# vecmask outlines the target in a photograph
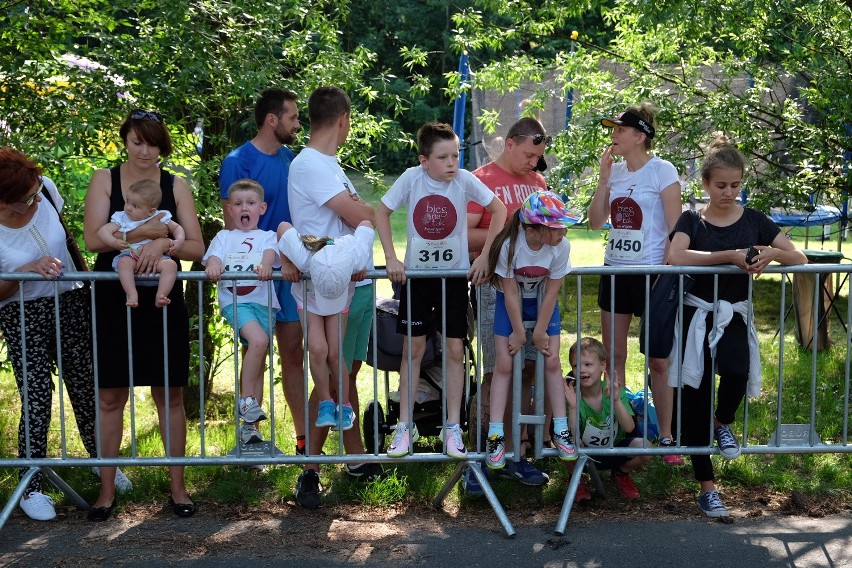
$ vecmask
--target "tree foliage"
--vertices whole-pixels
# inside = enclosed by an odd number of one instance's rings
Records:
[[[836,202],[849,185],[848,173],[843,167],[843,155],[850,147],[852,108],[849,93],[852,76],[852,22],[849,3],[821,0],[661,0],[654,2],[565,2],[557,4],[532,2],[497,3],[484,0],[475,3],[477,9],[497,11],[501,18],[490,20],[474,9],[457,15],[455,46],[473,53],[501,54],[481,63],[474,82],[480,88],[509,91],[523,85],[542,85],[544,77],[557,76],[558,89],[540,88],[526,112],[533,113],[549,98],[573,94],[573,124],[559,135],[555,150],[562,161],[559,170],[550,173],[553,184],[562,184],[567,192],[587,197],[594,186],[596,163],[606,141],[606,132],[598,126],[598,119],[645,99],[653,100],[660,110],[657,152],[675,163],[681,172],[692,174],[712,131],[723,131],[733,136],[752,161],[748,185],[753,202],[764,208],[774,205],[804,206],[811,194],[822,194],[824,200]],[[579,35],[572,46],[561,47],[575,29]],[[600,14],[602,26],[587,12]],[[450,89],[465,87],[450,80]],[[551,56],[546,46],[559,46]]]
[[[363,170],[376,183],[375,165],[398,170],[411,163],[412,132],[425,120],[449,120],[449,102],[472,83],[463,83],[455,70],[455,59],[463,50],[471,56],[476,87],[507,92],[524,85],[536,88],[525,112],[533,114],[549,100],[573,95],[573,121],[554,144],[561,164],[548,172],[551,182],[582,202],[594,187],[598,158],[608,138],[597,119],[649,98],[660,109],[657,152],[691,176],[712,130],[732,134],[752,160],[748,184],[753,201],[764,207],[784,203],[799,207],[815,192],[832,202],[849,187],[848,173],[842,166],[852,126],[852,2],[826,0],[658,0],[649,3],[618,0],[461,0],[450,4],[433,0],[396,3],[383,0],[285,0],[281,2],[202,0],[0,0],[0,144],[14,145],[37,159],[60,185],[78,236],[86,184],[95,168],[111,166],[123,158],[116,128],[131,107],[155,108],[166,116],[177,149],[166,165],[188,175],[195,194],[203,229],[208,240],[220,226],[217,175],[223,155],[253,135],[252,106],[258,92],[269,85],[290,88],[305,98],[317,85],[336,84],[352,95],[354,108],[351,134],[340,155],[347,166]],[[199,156],[193,131],[199,120],[204,128],[204,148]],[[495,114],[486,112],[480,119],[494,129]]]
[[[82,235],[81,210],[87,184],[94,169],[113,165],[123,159],[117,127],[131,108],[156,109],[164,115],[175,143],[175,152],[164,165],[187,176],[194,192],[205,239],[209,240],[221,226],[217,172],[226,153],[254,135],[253,103],[261,89],[275,85],[298,92],[303,100],[319,85],[335,84],[351,94],[354,105],[350,138],[340,155],[346,165],[370,173],[374,154],[406,147],[409,140],[394,120],[411,104],[407,90],[390,86],[376,70],[376,54],[360,44],[344,50],[339,31],[351,14],[346,0],[268,2],[201,0],[36,0],[24,3],[12,0],[0,5],[0,144],[11,144],[34,157],[57,182],[67,200],[76,233]],[[199,156],[193,131],[199,120],[204,128],[204,146]],[[205,319],[215,321],[211,297],[205,298]],[[383,106],[384,115],[369,113],[370,104]],[[215,365],[208,360],[208,381]],[[214,346],[207,343],[205,353],[212,354]]]

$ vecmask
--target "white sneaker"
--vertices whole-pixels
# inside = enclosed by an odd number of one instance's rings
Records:
[[[115,486],[118,493],[123,494],[131,490],[133,486],[132,482],[120,468],[116,468],[115,481]],[[100,472],[99,467],[95,466],[91,468],[94,474],[100,477]]]
[[[420,437],[415,423],[412,430],[409,430],[406,422],[399,422],[396,427],[391,443],[386,452],[389,457],[399,458],[408,454],[411,450],[415,441]]]
[[[463,441],[461,428],[457,425],[450,428],[445,428],[446,454],[451,457],[458,459],[463,459],[467,457],[467,450],[464,441]]]
[[[22,497],[20,501],[20,507],[31,519],[39,521],[46,521],[54,519],[56,515],[52,498],[39,492],[31,492],[28,496]]]

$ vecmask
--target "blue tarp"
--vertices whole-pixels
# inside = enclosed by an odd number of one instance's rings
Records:
[[[816,205],[813,211],[792,210],[779,208],[772,208],[770,216],[777,225],[782,226],[803,227],[829,225],[840,221],[842,217],[842,213],[838,208],[830,206]]]

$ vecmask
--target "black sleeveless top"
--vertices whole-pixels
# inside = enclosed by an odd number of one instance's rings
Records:
[[[168,378],[168,386],[181,387],[187,385],[189,362],[189,331],[188,316],[184,300],[182,282],[178,280],[169,295],[171,302],[166,308],[155,308],[156,286],[137,285],[139,306],[130,310],[131,316],[130,336],[128,336],[126,298],[119,281],[95,282],[95,328],[93,332],[97,354],[99,388],[126,387],[130,385],[129,351],[132,347],[133,386],[164,386]],[[174,194],[174,175],[161,169],[162,200],[158,208],[168,210],[179,225]],[[110,215],[123,209],[124,201],[121,186],[120,167],[111,168]],[[94,267],[95,271],[113,272],[112,261],[118,251],[98,253]],[[167,315],[165,323],[163,317],[164,309]]]

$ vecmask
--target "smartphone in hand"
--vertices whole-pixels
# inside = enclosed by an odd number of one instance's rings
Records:
[[[750,246],[746,254],[745,261],[749,265],[754,262],[754,258],[760,253],[754,246]]]

